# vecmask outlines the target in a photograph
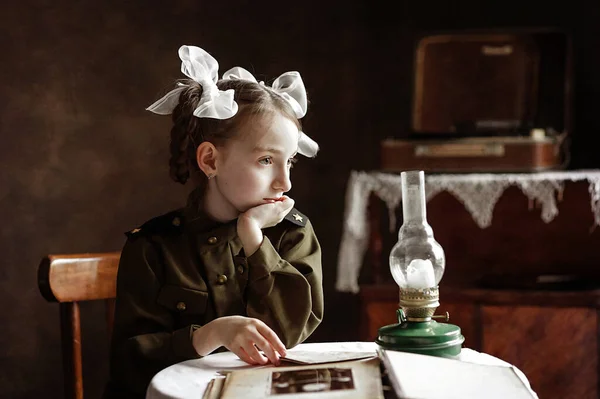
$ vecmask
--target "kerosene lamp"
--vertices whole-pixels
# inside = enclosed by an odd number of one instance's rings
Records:
[[[387,349],[438,356],[451,357],[459,355],[464,338],[458,325],[436,322],[434,318],[444,318],[447,322],[450,315],[438,316],[434,315],[439,303],[439,283],[445,271],[445,255],[441,246],[434,238],[431,226],[427,223],[426,214],[425,179],[423,171],[407,171],[401,173],[403,220],[398,236],[398,241],[392,249],[389,257],[391,274],[399,287],[399,309],[397,310],[398,324],[388,325],[380,328],[376,342],[381,347]]]

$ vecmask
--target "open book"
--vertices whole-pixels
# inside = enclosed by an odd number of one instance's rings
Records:
[[[391,385],[399,398],[422,399],[454,399],[475,398],[498,399],[531,399],[537,397],[516,373],[514,367],[510,366],[484,365],[457,360],[431,356],[379,349],[378,353],[386,370]]]
[[[214,383],[220,386],[212,387],[213,392],[211,397],[207,389],[206,398],[237,399],[237,398],[252,399],[256,398],[291,399],[321,398],[384,399],[383,395],[380,368],[380,360],[376,357],[369,359],[313,365],[282,367],[266,367],[237,370],[227,373],[225,379]],[[220,397],[215,391],[220,391]]]

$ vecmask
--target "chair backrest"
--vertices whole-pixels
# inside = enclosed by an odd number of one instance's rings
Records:
[[[116,294],[116,280],[120,256],[120,252],[109,253],[97,253],[54,255],[49,255],[43,258],[38,269],[38,286],[41,293],[47,301],[59,303],[65,391],[65,398],[83,399],[83,383],[81,345],[81,333],[79,301],[104,300],[106,304],[106,318],[107,328],[110,338],[114,317],[114,301]]]

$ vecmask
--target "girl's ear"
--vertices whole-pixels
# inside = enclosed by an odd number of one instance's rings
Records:
[[[216,175],[216,162],[218,154],[217,148],[210,142],[204,141],[197,147],[196,154],[196,160],[199,168],[203,171],[206,176],[210,178]]]

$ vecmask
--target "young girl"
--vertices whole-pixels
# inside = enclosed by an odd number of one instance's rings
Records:
[[[314,157],[318,149],[316,143],[300,131],[299,119],[305,115],[307,103],[304,85],[297,71],[283,74],[269,87],[258,81],[247,71],[238,67],[228,70],[219,81],[217,61],[203,50],[192,46],[182,46],[179,51],[183,73],[190,78],[148,108],[152,112],[172,115],[170,174],[175,181],[183,183],[190,179],[196,184],[185,207],[151,220],[130,232],[122,253],[118,276],[115,321],[111,347],[111,378],[104,397],[143,397],[151,378],[160,370],[174,363],[207,355],[221,347],[227,348],[249,364],[277,364],[287,349],[304,341],[318,326],[323,316],[321,253],[319,243],[307,217],[293,208],[295,202],[284,194],[291,189],[290,170],[297,154]]]

